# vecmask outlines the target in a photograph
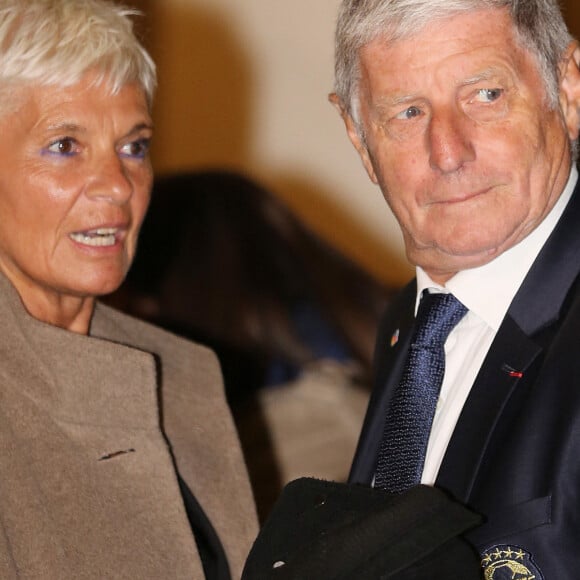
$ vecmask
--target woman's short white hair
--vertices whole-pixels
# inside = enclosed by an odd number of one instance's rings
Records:
[[[0,0],[0,111],[5,106],[4,99],[16,86],[33,84],[69,86],[80,81],[83,75],[90,70],[98,71],[95,83],[107,82],[115,94],[125,84],[138,83],[143,89],[148,101],[151,106],[157,82],[155,64],[148,53],[135,36],[132,18],[138,11],[116,5],[106,0]]]

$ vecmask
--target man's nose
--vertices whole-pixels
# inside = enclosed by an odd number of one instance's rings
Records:
[[[475,151],[471,138],[471,121],[459,111],[453,110],[445,110],[432,113],[428,133],[428,141],[430,164],[432,168],[443,173],[451,173],[458,170],[466,163],[475,160]]]

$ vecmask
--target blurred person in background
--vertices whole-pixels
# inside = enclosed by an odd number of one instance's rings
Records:
[[[214,348],[223,368],[227,393],[240,433],[260,514],[265,516],[284,483],[300,476],[309,475],[345,481],[368,399],[372,350],[379,316],[392,292],[316,236],[273,194],[254,180],[236,172],[213,170],[162,176],[155,179],[150,210],[142,229],[139,251],[125,284],[112,298],[120,307]]]

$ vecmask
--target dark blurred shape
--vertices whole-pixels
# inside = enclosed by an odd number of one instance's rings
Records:
[[[260,512],[265,515],[285,481],[302,468],[292,459],[292,468],[283,469],[284,458],[273,456],[271,436],[289,446],[294,435],[308,437],[300,447],[290,450],[288,457],[299,457],[307,444],[319,455],[314,434],[318,420],[307,413],[333,413],[332,403],[328,403],[329,393],[343,391],[335,406],[348,405],[357,397],[352,433],[353,446],[368,392],[353,394],[350,383],[365,387],[369,384],[371,357],[377,322],[392,292],[310,232],[275,196],[253,180],[234,172],[206,171],[160,177],[155,182],[150,209],[142,230],[136,260],[123,286],[111,301],[118,307],[214,348],[221,362],[228,398],[240,432]],[[320,400],[305,401],[304,396],[315,391],[323,380],[327,384]],[[345,477],[353,451],[336,439],[344,458]],[[302,384],[300,396],[288,386],[308,376],[308,385]],[[321,370],[320,361],[333,361],[338,366]],[[327,423],[325,437],[332,434],[333,425]],[[278,435],[274,424],[285,423]],[[334,476],[323,471],[307,475]]]
[[[480,557],[464,539],[463,534],[481,522],[481,518],[434,487],[418,486],[401,493],[394,494],[375,488],[302,478],[290,483],[285,487],[256,540],[246,562],[241,580],[291,580],[317,578],[328,580],[478,580],[482,579]]]

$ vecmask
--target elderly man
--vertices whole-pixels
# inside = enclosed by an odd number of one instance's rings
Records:
[[[555,0],[343,0],[337,28],[336,85],[332,99],[372,181],[378,185],[401,227],[409,260],[416,266],[416,277],[387,312],[379,335],[376,352],[376,381],[351,472],[351,480],[399,493],[420,483],[436,485],[484,516],[486,522],[469,536],[481,554],[486,578],[542,578],[560,580],[579,578],[580,570],[580,290],[580,194],[574,162],[580,108],[580,50],[569,34]]]

